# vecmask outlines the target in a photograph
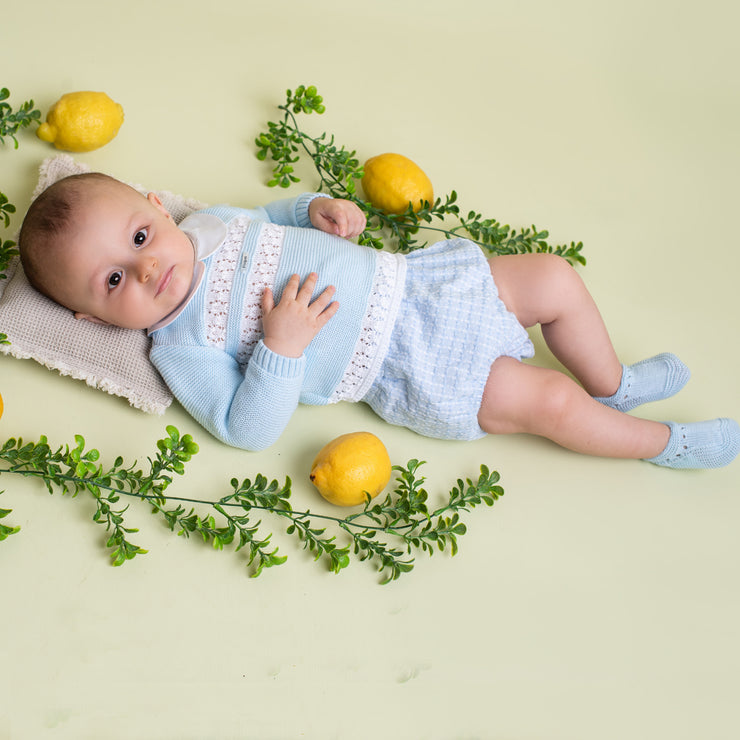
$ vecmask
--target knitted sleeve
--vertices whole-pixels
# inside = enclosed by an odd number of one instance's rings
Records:
[[[266,220],[279,225],[306,228],[312,227],[308,211],[310,203],[317,197],[331,197],[326,194],[320,193],[305,193],[293,198],[275,201],[267,205],[260,209],[266,214]]]
[[[218,439],[235,447],[255,451],[265,449],[277,441],[298,405],[305,368],[305,358],[287,358],[272,352],[260,341],[256,347],[244,373],[240,371],[237,361],[221,350],[204,346],[153,346],[151,353],[151,359],[174,395],[192,417]]]

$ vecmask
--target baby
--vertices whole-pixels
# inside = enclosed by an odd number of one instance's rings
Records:
[[[740,426],[727,418],[692,423],[656,422],[626,414],[638,405],[672,396],[686,384],[690,372],[676,356],[664,353],[627,367],[619,362],[596,305],[576,271],[562,258],[548,254],[497,256],[487,260],[475,244],[459,238],[404,255],[375,251],[348,240],[364,231],[365,216],[354,203],[313,193],[250,210],[219,206],[192,214],[177,225],[155,194],[145,196],[115,179],[95,173],[67,177],[45,190],[30,207],[20,232],[19,247],[26,275],[38,290],[74,312],[78,319],[148,331],[153,341],[150,357],[175,396],[198,422],[225,443],[255,451],[276,442],[300,402],[321,405],[345,400],[366,402],[383,418],[431,437],[465,440],[492,434],[524,432],[544,436],[567,448],[591,455],[640,459],[675,468],[719,467],[730,463],[740,451]],[[535,352],[525,328],[540,324],[547,346],[578,381],[563,373],[521,362]]]

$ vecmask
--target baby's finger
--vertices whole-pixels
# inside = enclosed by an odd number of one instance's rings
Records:
[[[287,282],[282,292],[281,300],[286,297],[290,300],[295,300],[299,290],[300,282],[300,276],[297,274],[293,274]]]
[[[299,291],[297,291],[296,299],[301,301],[308,305],[311,301],[318,278],[317,273],[312,272],[305,279]]]
[[[345,214],[345,223],[343,236],[346,238],[354,238],[364,231],[366,223],[366,218],[364,213],[360,208],[353,204],[351,209],[350,207]]]
[[[340,237],[344,237],[348,236],[348,222],[346,214],[343,210],[339,210],[333,215],[334,227],[334,233]]]
[[[321,312],[316,315],[316,321],[318,326],[323,327],[337,312],[339,308],[339,303],[335,301],[328,304]]]
[[[332,299],[336,291],[335,286],[329,286],[311,303],[311,307],[316,315],[323,312],[332,302]]]
[[[361,234],[366,228],[367,222],[366,216],[364,212],[358,208],[355,214],[355,218],[352,231],[351,236],[357,236]]]
[[[270,313],[274,308],[274,297],[272,291],[269,287],[266,287],[263,293],[262,302],[262,310],[265,315]]]

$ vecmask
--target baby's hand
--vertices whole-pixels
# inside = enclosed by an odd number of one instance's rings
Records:
[[[339,304],[331,301],[336,289],[332,286],[327,287],[315,300],[311,301],[318,277],[316,273],[311,273],[300,287],[300,275],[294,274],[287,283],[279,302],[275,305],[273,293],[268,287],[265,291],[262,299],[264,343],[271,351],[286,357],[300,357],[306,348],[321,329],[337,312]]]
[[[313,226],[319,230],[345,238],[352,238],[362,233],[366,225],[366,218],[364,212],[354,203],[348,200],[319,197],[313,199],[309,205],[309,217]]]

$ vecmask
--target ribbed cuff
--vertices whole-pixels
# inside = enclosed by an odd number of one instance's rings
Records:
[[[299,377],[304,371],[306,359],[304,354],[298,358],[291,358],[280,355],[267,348],[261,339],[256,346],[249,361],[250,365],[254,362],[264,372],[274,376],[288,379]]]
[[[312,226],[308,210],[311,202],[317,198],[331,198],[331,196],[325,193],[304,193],[296,198],[295,213],[296,222],[300,228],[301,227],[307,228]]]

